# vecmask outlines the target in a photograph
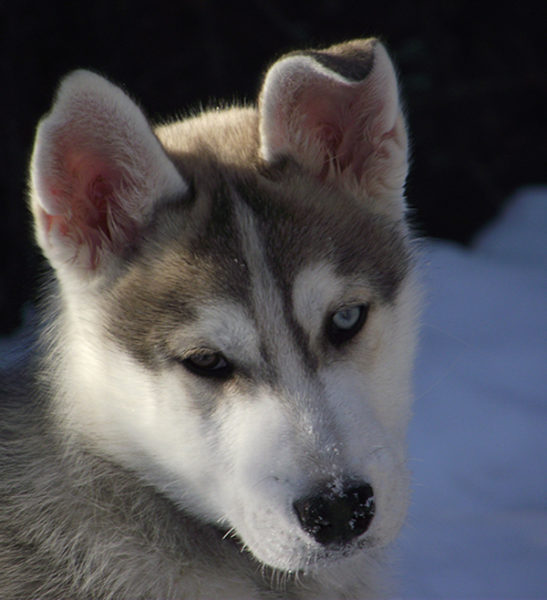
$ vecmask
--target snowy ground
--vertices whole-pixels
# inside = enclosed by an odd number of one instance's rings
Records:
[[[470,249],[443,242],[429,242],[424,249],[424,277],[428,303],[424,316],[424,327],[417,365],[415,416],[410,429],[410,452],[415,483],[410,518],[401,538],[397,565],[402,599],[515,598],[547,598],[547,188],[534,188],[518,193],[499,220],[482,233]],[[9,361],[5,349],[17,350],[18,339],[0,341],[0,365]]]
[[[547,188],[534,188],[518,192],[503,215],[478,237],[470,249],[443,242],[428,242],[425,249],[425,283],[428,296],[421,347],[417,363],[415,415],[410,430],[410,452],[415,483],[410,518],[401,538],[399,571],[402,598],[547,598]]]

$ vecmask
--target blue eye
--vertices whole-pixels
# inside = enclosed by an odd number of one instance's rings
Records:
[[[362,328],[366,320],[368,313],[368,305],[363,304],[345,307],[331,314],[327,321],[326,328],[326,334],[329,340],[334,346],[338,346],[354,337]]]
[[[332,317],[332,321],[333,325],[339,329],[344,330],[350,330],[356,325],[360,318],[362,306],[355,306],[351,307],[345,308],[335,313]]]

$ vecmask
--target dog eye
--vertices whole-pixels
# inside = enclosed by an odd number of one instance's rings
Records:
[[[220,352],[198,351],[182,360],[182,364],[190,371],[195,374],[206,377],[225,378],[229,377],[233,371],[233,367]]]
[[[345,307],[331,314],[327,322],[326,332],[329,340],[332,344],[336,346],[340,345],[354,337],[362,328],[366,320],[368,313],[368,305],[363,304],[353,306]]]

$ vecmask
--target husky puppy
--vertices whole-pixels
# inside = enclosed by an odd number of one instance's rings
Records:
[[[382,595],[384,550],[396,536],[404,520],[409,496],[404,437],[410,412],[410,375],[414,348],[417,295],[403,191],[407,167],[407,139],[394,70],[384,47],[375,38],[287,54],[268,69],[256,107],[215,110],[153,129],[139,108],[123,91],[96,74],[77,70],[62,81],[52,108],[39,125],[30,170],[30,198],[36,238],[53,271],[46,316],[34,367],[14,376],[3,374],[0,407],[0,597],[12,600],[47,599],[362,599]]]

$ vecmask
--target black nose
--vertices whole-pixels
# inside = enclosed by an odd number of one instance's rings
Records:
[[[343,545],[364,533],[368,528],[375,512],[375,506],[372,486],[366,483],[357,484],[352,482],[341,489],[334,485],[328,485],[320,493],[302,498],[294,502],[293,506],[303,529],[322,545]]]

